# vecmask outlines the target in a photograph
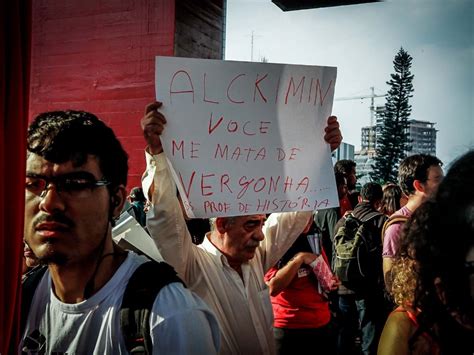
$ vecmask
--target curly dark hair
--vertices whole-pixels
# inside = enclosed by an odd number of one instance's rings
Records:
[[[474,247],[474,190],[471,185],[474,180],[474,151],[470,151],[455,162],[451,167],[434,198],[424,203],[416,209],[404,228],[400,241],[399,249],[392,270],[393,279],[392,293],[397,304],[410,305],[423,311],[417,316],[421,330],[431,332],[442,348],[452,353],[463,353],[467,351],[461,347],[462,352],[454,349],[466,344],[466,330],[458,325],[461,323],[474,325],[474,307],[470,289],[470,275],[466,265],[466,257],[469,250]],[[474,336],[474,332],[469,335]]]
[[[82,111],[67,110],[47,112],[38,115],[28,128],[27,147],[28,154],[34,153],[51,162],[60,163],[72,161],[75,166],[80,166],[86,162],[89,154],[98,157],[100,168],[106,180],[110,182],[109,188],[112,190],[120,185],[126,186],[128,170],[128,156],[111,128],[93,114]]]

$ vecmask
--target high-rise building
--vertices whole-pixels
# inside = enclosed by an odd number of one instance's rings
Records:
[[[354,160],[355,149],[354,145],[342,142],[338,149],[333,152],[332,151],[332,156],[335,160],[336,161],[345,159]]]
[[[409,125],[408,129],[409,143],[411,150],[407,151],[407,155],[420,154],[418,153],[436,155],[436,134],[437,130],[434,128],[435,123],[412,119],[408,121]],[[361,151],[365,151],[368,155],[374,155],[377,147],[377,143],[380,139],[382,123],[382,114],[384,110],[384,106],[377,107],[375,112],[376,120],[375,126],[362,127],[361,132]]]
[[[375,155],[375,151],[377,147],[377,143],[380,137],[381,133],[382,118],[382,114],[386,108],[383,106],[376,106],[374,113],[376,120],[376,124],[373,126],[362,127],[361,136],[361,150],[366,150],[369,155]]]
[[[409,135],[411,150],[406,155],[420,154],[419,153],[425,154],[436,155],[436,133],[437,131],[434,127],[435,123],[424,121],[413,120],[409,120]]]
[[[355,155],[354,160],[356,162],[356,166],[357,184],[361,187],[367,183],[371,181],[370,174],[373,170],[371,166],[375,164],[374,155],[362,154],[367,152],[362,151]]]
[[[354,159],[357,164],[357,168],[358,182],[362,185],[370,181],[369,175],[372,170],[372,165],[375,164],[374,158],[376,155],[376,151],[381,134],[383,120],[382,115],[385,106],[378,106],[375,110],[376,125],[370,126],[362,127],[361,132],[361,150],[355,153]],[[436,155],[436,135],[435,123],[410,119],[408,129],[408,134],[410,150],[406,152],[407,156],[415,154],[425,154]]]

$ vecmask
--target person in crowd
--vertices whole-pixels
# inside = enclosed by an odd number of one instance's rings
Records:
[[[472,149],[453,163],[434,198],[425,202],[413,212],[401,238],[399,250],[393,263],[393,275],[392,292],[399,307],[388,317],[380,340],[378,353],[384,355],[425,354],[452,354],[461,355],[474,354],[474,190],[471,185],[474,180],[474,152]]]
[[[408,199],[407,203],[392,215],[387,223],[390,223],[393,218],[397,216],[404,216],[407,218],[426,200],[434,194],[443,178],[442,162],[436,157],[424,154],[415,154],[404,159],[399,166],[398,177],[398,181],[403,193]],[[390,288],[390,275],[393,259],[398,248],[399,240],[402,228],[404,224],[398,222],[388,225],[384,231],[383,240],[383,269],[385,284],[388,291]]]
[[[272,331],[273,317],[268,288],[264,281],[264,275],[281,257],[303,231],[311,218],[312,212],[292,212],[271,214],[267,219],[266,214],[211,218],[211,230],[200,245],[193,244],[183,216],[163,150],[160,137],[167,119],[158,111],[163,103],[157,102],[148,105],[141,123],[147,145],[146,151],[147,169],[143,176],[142,185],[145,192],[150,192],[152,206],[147,216],[147,226],[163,258],[173,266],[189,287],[204,299],[218,317],[222,333],[222,354],[271,354],[275,352],[275,344]],[[336,117],[332,116],[328,120],[325,138],[333,150],[340,145],[342,138]]]
[[[347,196],[343,198],[340,202],[341,211],[341,215],[343,215],[348,211],[352,210],[358,203],[358,199],[359,193],[356,189],[357,178],[356,175],[356,163],[352,160],[347,159],[343,159],[336,162],[334,168],[335,173],[341,173],[346,177],[347,181],[347,185],[348,191]]]
[[[129,199],[133,213],[135,218],[139,223],[142,227],[146,227],[146,211],[145,213],[146,200],[141,187],[135,187],[130,190]]]
[[[382,213],[390,217],[393,214],[406,204],[407,200],[400,187],[396,184],[392,183],[387,183],[383,188],[383,195],[381,204],[379,210]]]
[[[278,354],[293,354],[296,349],[311,349],[315,347],[319,353],[328,355],[335,354],[336,348],[336,338],[331,326],[331,314],[328,300],[323,289],[313,271],[312,265],[318,256],[322,255],[325,261],[329,266],[324,250],[320,244],[319,238],[315,239],[313,247],[307,237],[314,237],[314,223],[311,219],[303,232],[279,261],[265,274],[265,281],[269,287],[274,316],[274,333]],[[339,285],[338,279],[334,276],[332,285],[328,292],[336,290]]]
[[[333,237],[335,233],[335,227],[338,221],[342,216],[340,207],[333,207],[335,208],[322,209],[314,212],[314,220],[317,232],[321,235],[322,245],[331,267],[333,263]],[[335,179],[340,205],[347,196],[348,191],[347,186],[347,178],[341,172],[335,172]]]
[[[378,211],[383,194],[381,185],[370,181],[362,187],[359,197],[359,202],[351,213],[355,218],[367,224],[369,228],[364,236],[367,247],[372,250],[365,260],[359,260],[363,267],[366,274],[365,282],[356,285],[342,283],[339,288],[339,308],[341,316],[338,344],[338,354],[352,354],[356,351],[354,347],[356,338],[360,328],[361,338],[361,353],[366,354],[376,354],[378,341],[387,315],[384,311],[384,286],[382,268],[382,252],[381,231],[387,217]],[[335,233],[344,225],[346,217],[342,217],[336,224]]]
[[[341,207],[336,207],[332,208],[319,210],[314,212],[313,219],[315,224],[316,232],[321,237],[321,243],[330,266],[333,270],[334,258],[334,252],[333,237],[335,233],[335,227],[338,220],[343,216]],[[340,327],[341,317],[338,302],[339,304],[337,292],[330,292],[328,295],[331,314],[332,318],[331,325],[333,329]],[[347,177],[341,172],[335,172],[335,178],[340,206],[343,206],[343,201],[347,199],[347,195],[348,191],[347,186]]]
[[[129,353],[124,338],[126,329],[120,329],[120,310],[125,287],[134,273],[147,259],[119,248],[112,240],[111,229],[123,206],[126,196],[128,157],[111,128],[93,114],[82,111],[56,111],[39,114],[28,129],[25,193],[25,217],[24,238],[40,262],[47,266],[30,301],[23,297],[22,302],[31,302],[18,349],[22,353],[67,354]],[[216,318],[203,301],[189,290],[175,276],[175,281],[164,286],[153,301],[148,324],[149,333],[143,336],[151,338],[153,354],[164,353],[198,354],[217,353],[219,349],[219,330]],[[157,274],[156,281],[165,275]]]

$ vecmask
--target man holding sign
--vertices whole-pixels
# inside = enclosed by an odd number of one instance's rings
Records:
[[[265,214],[218,217],[213,219],[211,232],[206,235],[202,244],[194,245],[187,229],[182,210],[176,194],[176,186],[172,179],[160,139],[167,119],[157,110],[163,105],[159,102],[147,106],[145,115],[141,122],[147,144],[146,154],[147,168],[142,181],[144,192],[148,194],[152,206],[147,216],[147,226],[163,258],[174,267],[190,289],[200,295],[216,314],[222,333],[222,342],[221,353],[273,354],[275,350],[272,328],[273,324],[273,315],[267,286],[264,281],[264,275],[281,257],[305,228],[312,216],[312,211],[274,213],[267,219]],[[332,116],[327,121],[324,138],[332,150],[336,149],[343,140],[336,117]]]

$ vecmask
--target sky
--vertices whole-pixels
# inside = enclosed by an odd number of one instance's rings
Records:
[[[338,67],[333,114],[337,115],[342,127],[344,142],[352,144],[359,150],[361,128],[370,124],[370,99],[336,100],[340,98],[350,98],[370,95],[373,86],[377,95],[387,94],[389,87],[386,83],[394,72],[393,59],[402,46],[413,58],[411,72],[414,76],[411,119],[434,122],[437,130],[437,156],[447,165],[464,152],[474,147],[474,0],[396,0],[365,4],[284,12],[269,0],[227,0],[225,60],[261,61],[262,57],[273,63],[333,66]],[[375,105],[385,105],[385,97],[374,98]]]

